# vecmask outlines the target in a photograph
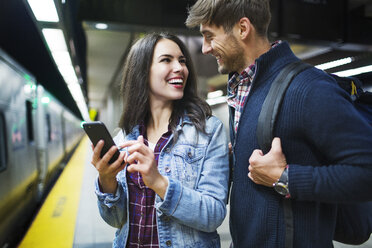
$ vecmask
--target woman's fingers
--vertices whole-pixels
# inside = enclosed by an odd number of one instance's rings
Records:
[[[108,164],[111,159],[113,156],[118,150],[119,149],[115,146],[112,146],[108,151],[107,153],[106,151],[106,155],[105,153],[101,160],[101,162],[106,163]]]
[[[126,162],[130,164],[136,164],[134,163],[143,164],[149,163],[147,162],[151,160],[145,156],[145,155],[141,153],[136,151],[137,152],[132,153],[127,157]]]
[[[102,148],[103,148],[104,142],[103,140],[100,140],[93,149],[93,154],[91,163],[95,166],[96,166],[96,163],[100,160],[100,156]]]
[[[117,173],[122,170],[125,166],[124,157],[125,157],[125,153],[123,152],[121,152],[117,160],[113,163],[109,165],[110,169],[114,170],[115,172],[116,173]]]
[[[137,141],[143,144],[144,142],[144,138],[141,134],[137,139]]]
[[[138,136],[137,140],[130,140],[125,142],[118,147],[121,149],[122,149],[126,147],[130,147],[135,145],[137,144],[147,146],[144,143],[144,139],[142,135]]]
[[[120,149],[131,146],[139,142],[136,140],[130,140],[125,142],[119,146]]]

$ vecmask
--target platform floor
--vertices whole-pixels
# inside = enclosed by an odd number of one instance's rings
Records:
[[[94,192],[94,181],[97,176],[97,171],[91,163],[92,151],[88,144],[87,155],[85,159],[85,170],[81,190],[81,195],[75,229],[75,233],[73,247],[76,248],[108,248],[112,247],[112,242],[115,233],[115,229],[104,222],[102,218],[100,217],[97,205],[97,198]]]
[[[89,142],[86,137],[82,141],[55,185],[48,196],[26,235],[19,246],[21,248],[48,248],[52,247],[57,248],[108,248],[112,246],[112,242],[115,233],[115,229],[106,224],[101,218],[99,214],[94,191],[94,181],[97,175],[97,170],[90,164],[92,153]],[[228,225],[228,216],[218,229],[221,239],[222,248],[229,248],[231,240]],[[335,248],[359,247],[372,248],[372,238],[367,242],[360,246],[350,246],[334,242]]]

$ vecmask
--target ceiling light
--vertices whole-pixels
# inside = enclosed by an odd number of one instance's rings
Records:
[[[49,48],[51,52],[60,51],[68,51],[66,44],[65,38],[62,30],[60,29],[43,28],[42,31],[43,34]]]
[[[314,66],[317,68],[323,70],[325,70],[336,67],[350,63],[355,59],[351,57],[347,57],[349,58],[345,58],[329,62]]]
[[[223,103],[226,103],[226,96],[220,96],[220,97],[209,99],[206,100],[209,105],[211,106]]]
[[[50,29],[46,28],[42,29],[42,33],[57,67],[64,80],[67,85],[72,96],[76,103],[79,110],[82,115],[84,120],[88,121],[90,120],[85,100],[80,86],[78,80],[75,69],[74,69],[70,55],[67,47],[65,38],[62,29]]]
[[[65,39],[63,33],[61,29],[42,29],[42,33],[43,33],[53,58],[62,76],[67,84],[75,83],[79,82],[77,78],[76,73],[72,64],[71,58],[67,48]]]
[[[95,23],[95,28],[100,29],[107,29],[108,27],[108,25],[104,23],[97,23],[96,25]]]
[[[78,80],[75,72],[72,66],[73,65],[60,65],[59,67],[58,65],[58,70],[59,70],[67,85],[74,83],[78,83]]]
[[[53,51],[52,54],[52,56],[58,67],[59,66],[66,65],[70,65],[72,66],[71,58],[69,53],[67,52],[69,51]]]
[[[74,84],[69,84],[68,87],[79,109],[85,121],[90,121],[89,113],[87,107],[84,97],[82,93],[80,85],[77,83],[72,83]]]
[[[221,90],[216,90],[218,91],[209,92],[207,95],[207,97],[208,99],[220,97],[223,95],[223,91]]]
[[[33,12],[35,17],[38,21],[53,22],[59,22],[59,19],[55,4],[53,0],[27,0]]]
[[[367,66],[351,69],[334,73],[332,73],[338,76],[343,77],[358,75],[364,73],[372,72],[372,65],[368,65],[370,66]]]
[[[82,94],[80,97],[81,88],[79,84],[77,83],[71,83],[73,84],[69,84],[68,87],[73,96],[76,97],[77,100],[80,101],[83,99]]]

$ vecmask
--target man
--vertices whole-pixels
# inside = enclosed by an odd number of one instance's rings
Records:
[[[228,92],[228,103],[231,116],[230,131],[234,161],[233,168],[233,183],[231,192],[230,227],[234,247],[333,247],[332,241],[336,223],[337,203],[372,200],[372,129],[356,112],[350,101],[350,97],[337,86],[335,81],[325,73],[315,68],[307,69],[295,77],[288,89],[275,125],[272,149],[265,156],[259,148],[256,136],[257,121],[264,100],[274,79],[286,64],[300,60],[292,53],[287,42],[277,41],[271,45],[267,37],[267,31],[270,20],[269,0],[198,0],[190,9],[186,24],[189,28],[199,26],[203,39],[202,53],[216,56],[219,73],[229,73]],[[287,203],[290,198],[293,226],[293,237],[286,236],[286,223],[283,204]]]

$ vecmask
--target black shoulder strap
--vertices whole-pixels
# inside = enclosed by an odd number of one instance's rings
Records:
[[[258,120],[257,129],[256,133],[260,149],[266,154],[271,148],[271,143],[274,137],[273,136],[274,127],[277,115],[280,109],[280,107],[286,91],[293,78],[302,71],[311,66],[301,61],[298,61],[293,63],[286,65],[274,80],[272,84],[268,94],[265,99]]]
[[[257,127],[257,134],[258,144],[265,155],[271,148],[271,144],[273,136],[274,127],[277,115],[280,110],[280,107],[286,91],[293,78],[305,69],[311,66],[300,61],[299,61],[286,65],[274,80],[266,97],[259,116]],[[294,224],[291,200],[289,199],[283,199],[282,203],[286,230],[285,235],[285,248],[293,248],[294,230]]]

